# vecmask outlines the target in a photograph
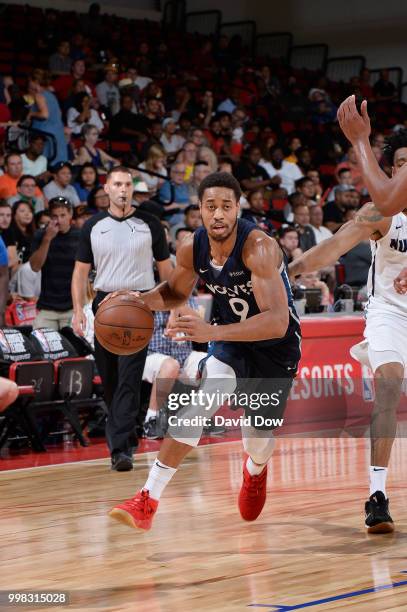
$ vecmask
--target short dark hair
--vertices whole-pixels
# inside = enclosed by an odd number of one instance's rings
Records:
[[[345,167],[341,168],[338,172],[338,176],[340,176],[344,173],[346,172],[350,172],[350,168],[348,167]]]
[[[46,136],[43,134],[39,132],[34,131],[33,133],[32,131],[29,137],[29,142],[30,144],[38,140],[42,140],[44,143],[46,140]]]
[[[129,168],[123,165],[118,165],[120,166],[116,166],[110,169],[106,176],[106,182],[108,181],[113,174],[119,172],[123,172],[128,174],[132,177],[131,172]]]
[[[312,182],[312,179],[309,177],[305,176],[295,181],[295,188],[297,189],[303,187],[305,183]]]
[[[6,208],[6,207],[11,209],[12,208],[10,203],[6,200],[4,199],[0,199],[0,208]]]
[[[57,208],[65,208],[71,212],[73,212],[73,206],[71,202],[66,198],[62,196],[56,196],[58,197],[51,198],[48,203],[48,209],[51,214],[53,210]]]
[[[397,150],[401,148],[407,147],[407,129],[401,129],[388,136],[385,141],[385,145],[383,150],[383,154],[386,160],[393,166],[394,160],[394,156]]]
[[[37,186],[37,182],[35,177],[31,175],[27,174],[24,174],[19,177],[19,178],[16,185],[18,187],[20,187],[23,182],[28,179],[32,179],[35,183]]]
[[[16,156],[20,157],[21,160],[21,154],[17,151],[11,151],[5,155],[4,160],[4,165],[7,165],[9,161],[10,158]]]
[[[224,172],[214,172],[209,175],[203,179],[198,188],[198,198],[201,203],[203,196],[206,189],[216,187],[221,187],[231,189],[234,193],[237,202],[239,202],[242,192],[238,181],[232,174]]]
[[[191,204],[187,206],[184,211],[184,214],[187,215],[190,211],[197,210],[199,211],[199,206],[195,204]]]
[[[193,233],[193,230],[191,228],[185,227],[181,227],[177,229],[175,233],[175,239],[177,239],[179,234],[179,233],[184,232]]]
[[[60,161],[52,166],[51,172],[54,174],[55,174],[65,167],[69,169],[72,173],[72,166],[69,162],[65,161]]]
[[[282,226],[279,231],[278,234],[278,238],[281,239],[288,233],[293,232],[295,232],[297,235],[298,237],[298,232],[294,226],[286,225],[288,226]]]

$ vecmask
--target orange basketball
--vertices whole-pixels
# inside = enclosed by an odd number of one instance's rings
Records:
[[[120,294],[100,305],[95,316],[94,327],[95,335],[100,344],[110,352],[119,355],[130,355],[139,352],[148,344],[152,336],[154,327],[154,317],[150,308],[137,297],[127,294]]]

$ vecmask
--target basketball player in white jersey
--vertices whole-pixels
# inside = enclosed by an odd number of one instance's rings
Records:
[[[371,201],[359,210],[355,219],[345,224],[335,235],[309,250],[289,265],[290,277],[320,269],[335,263],[338,258],[362,241],[371,238],[372,260],[368,282],[369,298],[366,310],[365,340],[351,348],[351,355],[360,362],[371,367],[374,373],[376,394],[370,428],[371,440],[370,497],[366,504],[366,526],[369,533],[386,533],[394,530],[394,525],[388,509],[388,499],[386,493],[387,468],[397,426],[396,417],[407,360],[407,296],[401,295],[394,286],[394,279],[407,264],[407,209],[391,217],[383,217]],[[394,134],[388,141],[385,153],[392,163],[395,177],[407,161],[407,130],[402,134]]]

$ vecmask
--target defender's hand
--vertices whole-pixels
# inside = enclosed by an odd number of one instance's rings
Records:
[[[365,99],[361,105],[361,115],[356,107],[355,96],[354,94],[343,101],[338,110],[337,116],[341,128],[345,135],[352,144],[364,138],[368,139],[371,132],[370,119],[367,110],[367,102]]]
[[[399,274],[394,280],[393,282],[394,288],[399,295],[403,295],[407,293],[407,268],[403,268]]]

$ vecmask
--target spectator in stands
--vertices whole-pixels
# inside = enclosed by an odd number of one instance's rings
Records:
[[[141,76],[136,66],[132,66],[127,69],[125,76],[130,79],[131,79],[132,83],[142,92],[152,81],[151,77]]]
[[[309,289],[319,289],[321,292],[321,298],[320,305],[326,308],[330,303],[330,292],[328,286],[325,282],[321,280],[319,272],[310,272],[312,273],[301,274],[297,280],[296,278],[296,284],[302,288]]]
[[[359,87],[360,93],[363,98],[370,101],[373,97],[373,89],[370,83],[371,77],[369,68],[363,68],[360,74]]]
[[[323,209],[319,206],[314,206],[309,209],[310,219],[309,223],[312,230],[314,234],[315,240],[315,244],[318,244],[324,240],[332,236],[332,232],[328,228],[323,225]]]
[[[161,119],[150,121],[150,125],[148,129],[147,134],[148,139],[143,145],[141,156],[142,158],[146,158],[149,150],[152,146],[158,146],[162,149],[161,137],[163,133],[162,124]]]
[[[56,197],[49,200],[49,208],[51,219],[45,230],[40,230],[35,234],[32,246],[32,254],[29,261],[34,272],[41,271],[41,293],[37,304],[39,313],[34,322],[33,328],[48,327],[58,331],[63,327],[71,324],[73,312],[72,308],[71,285],[72,276],[75,263],[75,257],[79,243],[79,231],[71,226],[73,211],[71,203],[65,197]]]
[[[75,189],[71,184],[72,176],[72,166],[67,162],[61,162],[52,168],[53,180],[44,187],[44,195],[49,201],[58,197],[61,197],[67,199],[73,207],[80,205],[80,200]]]
[[[337,182],[338,180],[338,185],[342,185],[351,186],[352,184],[352,177],[350,169],[345,166],[339,169],[336,174]],[[336,185],[329,189],[326,199],[329,203],[335,199],[335,191]]]
[[[346,168],[350,170],[352,180],[350,184],[351,184],[361,193],[365,188],[361,171],[359,165],[357,161],[356,155],[353,147],[349,146],[347,151],[346,158],[344,161],[338,164],[335,171],[337,175],[342,168]]]
[[[192,204],[198,204],[198,192],[199,186],[203,179],[211,173],[209,166],[204,161],[199,161],[194,165],[193,170],[192,178],[187,185],[189,193],[189,202]]]
[[[197,160],[202,161],[206,163],[210,169],[211,173],[218,171],[218,159],[216,153],[208,146],[201,146],[198,151]]]
[[[59,44],[56,52],[49,57],[49,69],[51,73],[55,76],[62,75],[67,75],[70,73],[72,61],[70,55],[70,43],[66,40],[62,40]]]
[[[86,204],[82,204],[75,208],[73,214],[72,226],[77,229],[80,230],[88,219],[89,219],[95,214],[94,210],[90,209]]]
[[[184,179],[185,175],[185,165],[177,162],[171,166],[170,179],[165,182],[159,190],[159,199],[165,206],[166,212],[171,212],[176,210],[178,214],[173,214],[169,220],[171,225],[175,225],[182,221],[183,213],[179,211],[185,210],[189,203],[189,196],[187,184],[186,184]]]
[[[397,99],[397,93],[395,85],[390,81],[389,69],[382,69],[380,72],[380,77],[373,87],[373,93],[377,102],[381,102],[392,101]]]
[[[89,208],[97,212],[101,210],[106,210],[109,205],[109,199],[107,194],[102,186],[98,186],[91,191],[88,197],[87,203]]]
[[[101,107],[101,111],[102,109],[110,120],[115,114],[119,112],[120,106],[120,93],[117,85],[118,77],[118,73],[117,66],[113,64],[108,64],[105,69],[105,79],[96,86],[96,95]]]
[[[199,148],[207,145],[207,142],[203,131],[199,128],[196,128],[192,130],[191,135],[191,141]]]
[[[295,182],[296,191],[301,194],[305,200],[305,204],[309,207],[316,206],[315,195],[315,191],[316,191],[314,183],[311,179],[306,176],[299,179]]]
[[[339,261],[344,265],[345,273],[345,283],[353,287],[361,288],[365,286],[367,282],[369,270],[371,263],[372,254],[369,240],[365,240],[360,242],[343,256]]]
[[[60,101],[65,101],[73,90],[75,84],[80,80],[83,84],[83,90],[90,96],[92,96],[94,88],[90,81],[85,80],[86,65],[84,59],[80,58],[74,60],[72,64],[70,74],[62,75],[53,81],[52,86],[57,96]]]
[[[146,106],[143,115],[148,121],[148,126],[150,126],[152,122],[161,119],[162,115],[164,112],[164,107],[162,101],[158,98],[153,96],[149,96],[146,100]]]
[[[258,189],[260,190],[251,191],[247,197],[249,208],[242,211],[241,217],[257,225],[261,229],[271,235],[274,235],[275,229],[271,220],[266,216],[264,204],[265,204],[263,189]]]
[[[295,228],[288,226],[283,226],[279,231],[278,240],[281,247],[286,257],[286,264],[291,263],[291,261],[302,254],[302,251],[299,247],[299,236],[297,231]]]
[[[36,227],[32,206],[26,202],[21,200],[14,204],[12,211],[12,222],[11,226],[13,230],[16,242],[17,258],[19,263],[26,263],[29,259],[31,252],[31,247]]]
[[[91,107],[91,98],[87,92],[77,93],[74,100],[73,106],[68,109],[67,116],[67,125],[72,131],[73,136],[81,134],[83,128],[86,124],[90,124],[100,131],[104,130],[104,124],[97,110]]]
[[[315,192],[314,199],[318,205],[319,201],[320,202],[323,192],[323,188],[320,179],[319,171],[314,168],[307,171],[306,176],[308,178],[313,182]]]
[[[310,151],[308,147],[304,146],[296,150],[296,154],[298,158],[298,162],[297,164],[300,169],[304,175],[314,166],[312,156]]]
[[[298,160],[296,153],[302,147],[302,143],[300,138],[296,135],[292,135],[288,140],[287,144],[287,148],[289,152],[285,159],[286,162],[297,164]]]
[[[306,251],[316,244],[315,236],[313,231],[310,225],[310,208],[306,205],[298,205],[293,210],[294,224],[299,236],[299,246],[304,253]]]
[[[345,214],[347,209],[351,207],[352,201],[351,191],[353,190],[353,187],[348,185],[338,185],[335,189],[335,198],[333,202],[329,202],[324,206],[323,211],[324,225],[334,233],[342,226],[345,221]]]
[[[33,175],[37,181],[42,181],[46,182],[51,176],[47,169],[47,158],[43,155],[46,137],[42,134],[33,132],[30,136],[29,146],[25,152],[21,155],[23,168],[22,169],[23,174]]]
[[[16,244],[16,239],[11,225],[12,219],[12,210],[10,204],[4,200],[0,200],[0,231],[2,243],[5,246],[7,254],[7,260],[11,273],[17,269],[18,262]]]
[[[31,207],[33,212],[38,212],[44,209],[47,203],[44,198],[42,193],[38,196],[37,194],[39,190],[34,176],[30,175],[21,175],[17,182],[17,194],[8,199],[9,204],[12,206],[17,202],[22,201],[27,203]]]
[[[185,164],[186,168],[185,180],[188,181],[191,179],[196,161],[197,161],[197,147],[192,141],[188,140],[184,142],[182,149],[177,156],[177,161]]]
[[[150,123],[144,115],[133,112],[133,99],[131,95],[127,94],[123,94],[120,100],[120,110],[115,114],[110,122],[110,139],[129,142],[135,149],[137,142],[146,140]]]
[[[261,159],[261,150],[256,144],[249,147],[247,158],[240,163],[236,169],[235,175],[245,191],[252,191],[261,188],[267,188],[273,186],[280,186],[282,178],[276,174],[274,177],[270,178],[267,172],[259,163]]]
[[[207,353],[193,350],[191,341],[177,343],[167,336],[167,330],[175,321],[175,317],[185,315],[197,315],[197,303],[192,297],[187,304],[176,311],[166,312],[156,312],[154,316],[154,333],[148,348],[148,352],[143,374],[143,380],[152,384],[149,405],[144,424],[144,436],[149,439],[158,439],[163,438],[166,432],[166,428],[159,416],[159,411],[164,405],[176,381],[179,377],[191,384],[198,384],[197,376],[199,362],[206,357]]]
[[[174,118],[168,117],[162,121],[163,133],[161,137],[161,144],[167,154],[174,154],[180,151],[185,141],[182,137],[176,134],[177,128],[177,124]]]
[[[200,212],[199,205],[195,204],[191,204],[186,207],[183,216],[179,215],[179,222],[171,227],[171,238],[175,239],[177,230],[181,228],[192,231],[193,232],[202,225],[202,221]]]
[[[91,163],[101,175],[105,174],[113,167],[120,164],[119,160],[116,159],[108,154],[102,149],[96,146],[99,136],[99,131],[93,124],[85,124],[82,128],[82,135],[85,143],[80,147],[76,157],[75,158],[75,165],[82,165],[86,163]]]
[[[31,121],[31,126],[33,129],[46,134],[51,134],[55,140],[56,151],[55,156],[52,160],[54,164],[68,159],[68,150],[64,132],[64,126],[62,121],[61,112],[57,99],[47,88],[49,84],[49,77],[43,70],[37,69],[32,74],[29,80],[29,93],[34,97],[34,103],[31,107],[27,118]],[[53,146],[50,140],[47,139],[44,150],[44,155],[51,161]]]
[[[303,175],[296,163],[285,161],[282,148],[277,145],[265,152],[265,158],[261,158],[260,164],[266,171],[270,179],[278,175],[281,179],[280,187],[286,191],[288,195],[294,192],[296,181],[302,178]]]
[[[98,174],[93,164],[88,162],[83,165],[80,170],[77,180],[73,185],[73,186],[76,191],[81,204],[86,206],[88,198],[92,190],[98,187],[99,183]]]
[[[4,174],[0,176],[0,199],[7,199],[17,194],[17,182],[22,173],[22,159],[19,153],[10,153],[5,156],[4,167]]]
[[[159,189],[164,183],[167,177],[166,160],[166,154],[162,147],[157,145],[152,145],[148,151],[147,158],[139,165],[139,169],[146,170],[146,172],[140,172],[141,179],[147,184],[151,197],[154,197]],[[162,176],[163,179],[148,173],[151,172]]]

